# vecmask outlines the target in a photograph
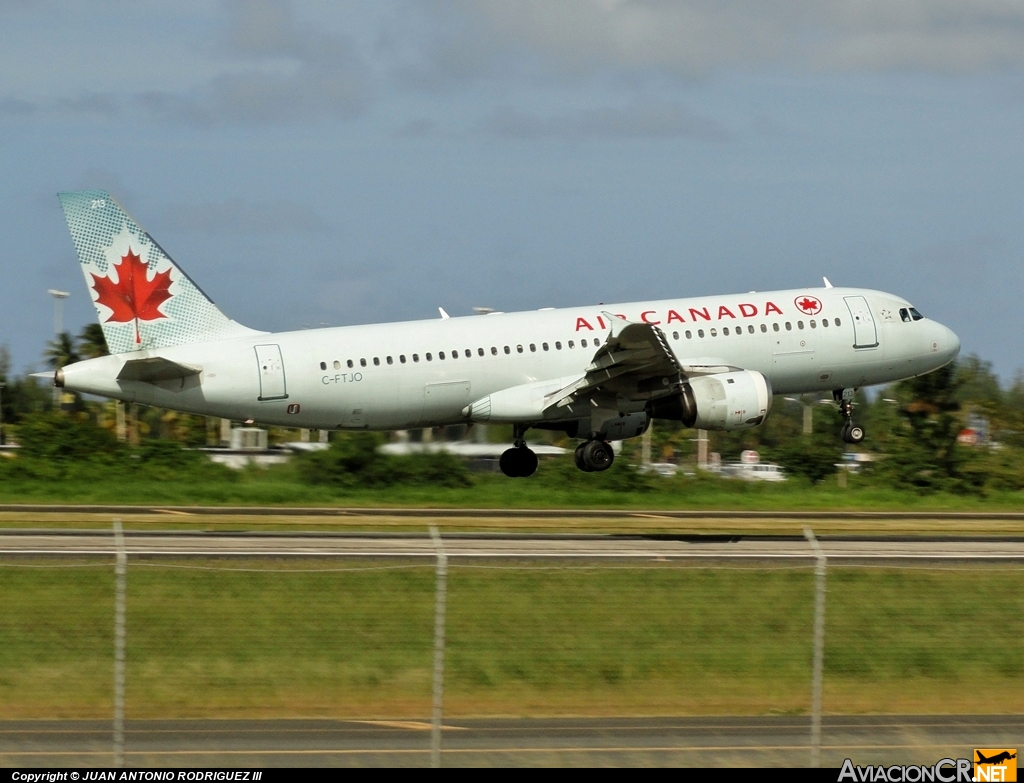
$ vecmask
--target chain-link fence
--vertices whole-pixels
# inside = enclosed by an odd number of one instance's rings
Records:
[[[1020,714],[1024,677],[1024,568],[1012,562],[832,563],[820,559],[748,560],[541,558],[446,558],[443,539],[436,538],[437,557],[131,556],[121,579],[110,555],[18,555],[0,560],[0,703],[7,732],[0,759],[11,762],[176,763],[186,756],[225,763],[252,758],[261,763],[339,763],[382,759],[389,763],[602,763],[709,763],[664,727],[671,716],[705,716],[671,725],[726,728],[698,746],[734,763],[817,763],[837,764],[846,754],[873,747],[869,735],[851,728],[838,740],[836,716]],[[24,737],[46,720],[56,733],[81,725],[90,742],[67,749]],[[923,728],[906,741],[889,741],[888,753],[921,761],[939,751]],[[506,723],[471,741],[473,727],[500,717]],[[591,729],[558,739],[566,720]],[[824,737],[814,712],[824,713]],[[410,740],[386,732],[413,732]],[[340,735],[331,721],[347,722]]]

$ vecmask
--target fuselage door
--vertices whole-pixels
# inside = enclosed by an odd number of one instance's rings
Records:
[[[255,345],[256,355],[260,377],[260,391],[259,400],[274,400],[287,398],[285,373],[279,344]]]
[[[849,309],[854,328],[855,337],[854,348],[873,348],[879,345],[876,328],[868,303],[864,296],[849,296],[843,297]]]

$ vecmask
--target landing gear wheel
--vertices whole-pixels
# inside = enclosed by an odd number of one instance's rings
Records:
[[[534,474],[538,465],[538,459],[535,453],[525,446],[509,448],[502,454],[499,460],[499,467],[506,476],[513,477],[527,477]]]
[[[587,466],[586,462],[584,461],[583,452],[588,442],[585,442],[578,445],[574,453],[574,461],[577,468],[585,472],[592,472],[591,468]]]
[[[595,439],[587,442],[582,448],[581,457],[581,461],[589,471],[597,472],[606,470],[611,467],[614,460],[614,453],[610,444],[604,441]]]
[[[859,444],[865,439],[865,432],[862,427],[851,422],[847,422],[843,427],[841,434],[842,440],[847,443],[854,444]]]
[[[865,432],[863,428],[853,423],[852,418],[853,411],[852,396],[851,390],[837,390],[834,393],[834,398],[839,405],[839,412],[844,421],[841,433],[841,437],[844,442],[852,444],[858,444],[864,441],[865,436]]]

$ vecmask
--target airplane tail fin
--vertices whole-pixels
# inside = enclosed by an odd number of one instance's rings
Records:
[[[96,190],[58,193],[89,290],[110,352],[115,354],[258,333],[229,319],[191,279],[107,192]]]

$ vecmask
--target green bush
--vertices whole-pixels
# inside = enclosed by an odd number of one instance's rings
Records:
[[[371,488],[392,486],[400,484],[456,488],[469,486],[473,483],[465,464],[459,459],[448,453],[428,453],[398,457],[379,453],[378,449],[384,439],[377,433],[360,432],[356,433],[339,433],[332,442],[329,449],[299,455],[297,470],[302,479],[308,483],[349,488]]]

